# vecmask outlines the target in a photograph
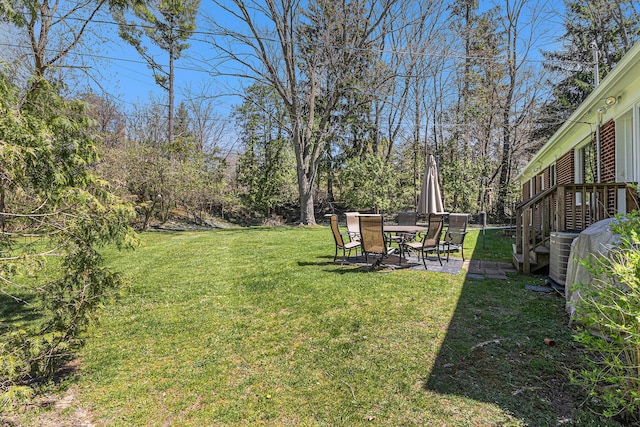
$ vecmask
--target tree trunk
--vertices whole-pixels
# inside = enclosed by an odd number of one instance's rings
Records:
[[[501,162],[501,166],[498,191],[498,197],[496,203],[496,213],[500,219],[504,219],[507,217],[506,212],[506,200],[508,192],[510,168],[510,151],[511,149],[510,136],[507,123],[505,125],[502,157]]]
[[[511,138],[511,127],[510,122],[512,103],[515,85],[515,70],[512,66],[510,74],[510,84],[508,92],[505,98],[505,103],[502,115],[503,145],[502,152],[500,176],[499,180],[498,197],[496,203],[496,213],[500,219],[507,219],[506,208],[506,201],[510,184],[512,143]]]
[[[334,185],[333,187],[334,181],[334,161],[332,156],[330,150],[327,150],[327,157],[329,162],[329,166],[327,176],[327,200],[332,203],[335,202],[334,191],[333,192]]]
[[[170,149],[174,149],[173,145],[174,139],[174,109],[175,97],[174,90],[175,92],[174,83],[174,57],[175,53],[173,43],[170,48],[169,61],[169,94],[168,117],[168,141]]]
[[[303,182],[299,183],[300,194],[300,198],[301,218],[300,222],[305,225],[316,225],[315,216],[313,193],[312,188],[312,184]]]
[[[300,223],[306,225],[316,225],[314,208],[313,187],[318,165],[317,156],[312,155],[313,151],[308,148],[310,145],[309,141],[305,141],[307,135],[300,131],[299,126],[294,126],[293,136],[296,155],[298,187],[300,207]]]
[[[0,182],[0,232],[4,233],[6,231],[5,228],[5,221],[3,212],[5,212],[5,193],[4,184]]]

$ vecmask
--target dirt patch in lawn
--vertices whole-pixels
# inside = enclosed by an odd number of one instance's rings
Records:
[[[78,401],[79,387],[72,385],[65,390],[50,394],[46,394],[36,397],[31,403],[21,406],[13,413],[0,415],[0,426],[5,427],[30,426],[45,427],[95,427],[92,415],[89,409],[81,406]],[[54,382],[59,384],[61,380],[77,374],[79,367],[79,360],[74,360],[65,364],[57,373]]]
[[[27,426],[50,427],[95,427],[90,411],[78,404],[78,389],[75,385],[66,390],[65,394],[42,396],[30,404],[20,409],[17,413],[0,418],[0,426],[7,427]]]

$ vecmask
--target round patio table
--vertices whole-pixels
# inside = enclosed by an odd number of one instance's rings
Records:
[[[400,254],[398,263],[401,265],[403,254],[404,235],[412,233],[426,232],[429,228],[427,227],[416,225],[386,225],[386,224],[382,226],[385,233],[395,233],[398,237],[398,234],[400,238],[398,242]]]

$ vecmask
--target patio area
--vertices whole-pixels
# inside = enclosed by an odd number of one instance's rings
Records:
[[[481,260],[463,260],[459,258],[450,258],[447,263],[445,255],[440,254],[443,258],[441,266],[435,255],[431,255],[426,262],[427,266],[427,271],[434,272],[452,274],[459,274],[464,270],[469,278],[477,278],[475,279],[490,278],[500,280],[507,280],[507,273],[517,273],[512,263]],[[398,269],[425,270],[422,260],[416,255],[412,254],[404,257],[401,264],[398,263],[398,255],[393,254],[382,261],[382,266],[392,269]],[[336,264],[342,264],[357,265],[365,268],[369,267],[372,263],[366,264],[364,256],[358,255],[347,257],[344,261],[340,259],[336,260]]]

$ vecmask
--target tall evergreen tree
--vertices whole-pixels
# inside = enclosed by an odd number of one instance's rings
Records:
[[[136,4],[131,8],[132,20],[128,20],[124,10],[116,8],[113,13],[114,19],[119,23],[119,34],[126,42],[133,46],[144,59],[152,70],[156,83],[168,92],[168,145],[172,147],[174,136],[174,119],[175,75],[174,62],[181,57],[182,52],[191,46],[186,42],[192,35],[195,30],[195,20],[201,0],[153,0],[147,2]],[[145,38],[168,54],[168,66],[158,62],[147,46],[143,42]]]
[[[171,155],[181,160],[197,158],[196,157],[202,153],[197,150],[197,140],[192,128],[192,120],[185,103],[181,102],[178,107],[174,121],[174,134],[173,143],[168,148]]]
[[[640,17],[635,0],[572,0],[566,2],[565,33],[561,40],[562,44],[559,50],[543,53],[546,59],[545,67],[552,72],[557,81],[553,85],[549,101],[545,104],[535,135],[539,139],[544,140],[553,134],[576,108],[593,91],[595,84],[595,64],[594,49],[597,53],[599,74],[599,80],[605,77],[640,37]]]
[[[459,95],[453,107],[453,127],[448,138],[439,150],[444,190],[448,197],[449,209],[469,211],[481,191],[479,176],[491,176],[500,164],[498,157],[500,152],[498,132],[498,117],[496,113],[496,106],[500,105],[501,87],[506,73],[499,59],[504,55],[504,44],[498,30],[498,21],[499,11],[494,8],[479,13],[477,0],[458,0],[452,5],[452,30],[459,35],[464,49],[465,55],[458,68],[456,81]]]

